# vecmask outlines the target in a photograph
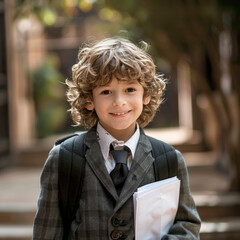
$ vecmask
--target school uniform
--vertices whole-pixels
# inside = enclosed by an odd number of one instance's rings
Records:
[[[96,128],[93,128],[87,132],[85,141],[87,146],[85,171],[79,208],[76,213],[76,219],[72,222],[69,239],[93,240],[120,239],[134,240],[134,233],[133,194],[138,187],[142,186],[155,181],[153,165],[154,160],[151,153],[152,147],[142,128],[138,130],[139,135],[134,134],[135,139],[139,139],[135,147],[130,144],[132,155],[128,161],[129,172],[127,178],[119,196],[109,174],[114,167],[114,162],[105,155],[106,150],[102,152],[100,146],[104,145],[99,138],[99,134]],[[63,227],[58,205],[58,169],[59,145],[52,149],[44,166],[41,176],[41,186],[38,204],[38,209],[34,220],[33,239],[62,239],[63,233]],[[190,191],[188,174],[185,162],[180,152],[176,151],[178,160],[178,177],[181,181],[179,205],[175,221],[168,234],[162,238],[163,240],[174,239],[184,240],[199,239],[200,219],[198,214]]]

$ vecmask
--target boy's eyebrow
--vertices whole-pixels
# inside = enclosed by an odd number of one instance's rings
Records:
[[[129,80],[131,81],[126,81],[126,84],[137,84],[139,82],[136,80]]]
[[[122,82],[126,83],[124,84],[131,85],[136,84],[139,82],[136,80],[132,80],[128,81],[122,80]],[[96,87],[99,88],[109,87],[111,83],[109,83],[105,85],[100,85]],[[121,81],[120,79],[119,81]]]
[[[120,82],[122,82],[126,85],[134,85],[138,84],[138,81],[136,80],[132,80],[126,81],[128,80],[123,80],[121,81],[120,79]],[[110,84],[109,83],[109,85],[110,85]],[[107,85],[106,84],[106,86],[107,86]]]
[[[139,81],[134,79],[129,79],[131,80],[119,80],[117,81],[122,82],[127,85],[134,85],[139,83]],[[107,89],[111,84],[111,82],[108,83],[104,85],[99,85],[95,87],[98,89],[100,89],[101,87],[101,89],[106,87]]]
[[[109,82],[108,84],[102,85],[97,86],[97,88],[102,88],[107,87],[111,84]]]

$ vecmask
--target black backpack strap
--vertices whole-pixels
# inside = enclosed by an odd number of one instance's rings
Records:
[[[177,176],[178,166],[178,161],[176,152],[174,148],[170,145],[164,142],[148,136],[152,146],[152,152],[153,156],[155,159],[154,164],[154,168],[156,182],[157,181],[161,180],[175,176]]]
[[[59,201],[59,207],[63,222],[64,232],[63,240],[68,239],[68,235],[70,230],[71,222],[75,219],[75,215],[77,210],[79,206],[79,201],[82,189],[85,164],[85,158],[86,146],[84,143],[86,133],[79,134],[81,135],[76,134],[57,141],[56,144],[60,144],[59,161],[58,171],[59,175],[58,184],[59,193],[58,197]]]

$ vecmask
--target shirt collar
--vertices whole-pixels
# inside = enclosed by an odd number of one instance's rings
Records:
[[[131,150],[132,158],[134,158],[134,156],[139,138],[140,136],[140,132],[139,125],[137,124],[135,133],[133,134],[127,142],[121,141],[119,141],[116,139],[102,127],[100,123],[98,121],[97,128],[98,138],[101,149],[104,159],[107,159],[109,152],[110,144],[113,143],[114,147],[117,148],[118,146],[122,146],[124,145],[128,147]]]

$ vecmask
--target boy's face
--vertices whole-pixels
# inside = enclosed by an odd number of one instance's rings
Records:
[[[150,96],[143,99],[144,90],[137,80],[131,81],[119,81],[114,77],[109,85],[98,87],[93,90],[93,103],[86,107],[89,111],[95,109],[99,119],[100,124],[114,137],[119,140],[127,141],[132,135],[135,131],[136,121],[142,113],[143,108],[143,104],[148,104],[150,100]]]

